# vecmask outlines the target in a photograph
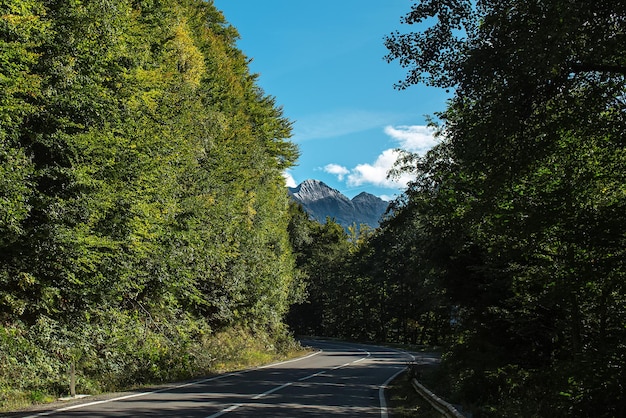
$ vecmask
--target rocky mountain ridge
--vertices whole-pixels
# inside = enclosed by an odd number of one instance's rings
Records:
[[[311,218],[323,223],[329,217],[339,224],[346,228],[354,224],[358,225],[365,224],[373,228],[377,227],[382,216],[386,211],[388,203],[374,195],[364,192],[350,199],[337,190],[330,187],[318,180],[306,180],[294,188],[288,188],[289,193],[294,200],[302,205]]]

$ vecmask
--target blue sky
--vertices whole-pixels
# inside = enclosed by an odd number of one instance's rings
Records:
[[[406,72],[397,62],[387,63],[383,58],[387,52],[383,42],[386,35],[396,30],[404,31],[416,29],[400,23],[400,18],[410,11],[412,0],[213,0],[216,7],[223,12],[227,21],[237,29],[240,35],[238,46],[251,61],[251,72],[259,74],[258,84],[282,106],[285,116],[294,122],[292,141],[299,145],[301,154],[297,165],[287,173],[290,182],[299,183],[306,179],[319,179],[351,198],[363,190],[388,199],[400,193],[407,179],[392,183],[386,179],[386,172],[395,159],[394,149],[399,148],[423,152],[434,144],[432,136],[425,127],[426,116],[445,109],[446,93],[440,89],[417,86],[401,91],[393,88],[394,83],[404,78]]]

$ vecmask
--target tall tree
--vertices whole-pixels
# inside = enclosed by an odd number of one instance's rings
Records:
[[[624,154],[626,66],[626,6],[620,2],[544,1],[429,1],[417,3],[405,19],[405,23],[434,23],[428,30],[388,36],[389,58],[411,68],[400,88],[419,82],[456,89],[447,110],[441,114],[443,142],[425,159],[412,159],[419,179],[409,188],[407,205],[415,205],[427,195],[432,203],[419,209],[430,234],[441,244],[441,251],[431,255],[442,283],[459,313],[460,326],[457,345],[449,359],[466,402],[478,404],[482,414],[492,414],[610,416],[623,414],[625,406],[619,400],[623,367],[625,352],[620,340],[624,338],[624,277],[623,252],[625,237],[623,225],[624,191]]]
[[[256,86],[256,76],[249,72],[247,57],[235,46],[238,35],[212,3],[198,0],[127,0],[95,1],[21,0],[0,2],[0,276],[0,336],[10,336],[15,328],[27,347],[54,370],[70,347],[82,347],[86,366],[95,380],[110,372],[112,380],[135,382],[140,378],[174,376],[194,361],[192,352],[201,353],[207,344],[207,334],[230,327],[240,327],[284,338],[283,316],[299,293],[288,235],[288,199],[281,172],[295,162],[299,152],[290,140],[291,125],[273,99]],[[0,349],[12,339],[0,337]]]

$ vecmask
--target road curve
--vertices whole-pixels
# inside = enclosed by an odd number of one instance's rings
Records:
[[[307,340],[302,343],[318,350],[314,353],[301,358],[257,368],[174,385],[150,391],[130,392],[116,398],[85,400],[52,410],[10,415],[15,417],[32,418],[51,416],[55,418],[72,417],[108,418],[113,417],[171,417],[190,418],[281,417],[387,417],[384,394],[384,386],[414,358],[408,353],[383,347],[315,340]]]

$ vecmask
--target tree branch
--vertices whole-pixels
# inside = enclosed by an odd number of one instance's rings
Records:
[[[616,73],[626,75],[626,66],[618,65],[596,64],[579,63],[572,65],[571,69],[575,72],[593,72]]]

